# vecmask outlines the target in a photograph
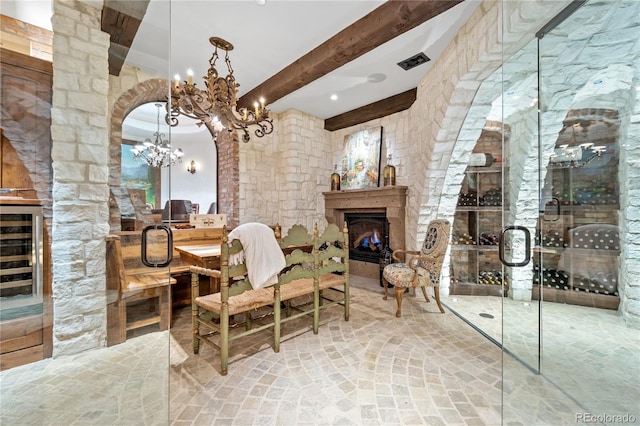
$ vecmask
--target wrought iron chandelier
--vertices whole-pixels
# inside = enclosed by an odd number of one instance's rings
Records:
[[[248,127],[257,125],[254,134],[260,138],[273,132],[273,121],[269,117],[269,112],[265,107],[265,102],[263,98],[254,103],[254,109],[244,108],[237,109],[237,93],[239,85],[235,79],[228,52],[234,49],[232,44],[218,37],[210,37],[209,41],[214,47],[214,52],[209,62],[210,66],[207,75],[203,77],[206,89],[197,88],[190,74],[187,81],[180,82],[179,76],[177,76],[171,88],[171,106],[168,121],[171,126],[176,126],[178,122],[178,116],[182,115],[198,120],[197,126],[204,124],[215,138],[219,132],[225,129],[230,132],[240,129],[243,133],[242,140],[247,143],[250,139]],[[225,61],[229,74],[225,77],[220,76],[215,66],[218,58],[218,49],[225,51]]]
[[[154,134],[156,140],[152,141],[148,138],[142,143],[135,145],[131,150],[135,158],[139,158],[145,161],[150,167],[168,167],[181,162],[184,152],[179,148],[172,151],[169,142],[162,139],[164,135],[160,133],[160,109],[165,104],[157,103],[154,105],[158,108],[157,117],[157,130]]]

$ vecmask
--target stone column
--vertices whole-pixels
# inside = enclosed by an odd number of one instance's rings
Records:
[[[53,216],[52,252],[54,313],[53,336],[53,356],[69,355],[106,345],[105,262],[105,237],[109,231],[108,214],[108,145],[107,112],[109,36],[100,30],[101,10],[94,7],[96,3],[77,0],[53,0],[53,85],[52,116]]]

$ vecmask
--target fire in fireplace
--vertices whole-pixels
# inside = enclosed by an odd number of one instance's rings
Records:
[[[343,214],[349,230],[350,259],[366,262],[375,263],[379,263],[380,253],[385,246],[386,238],[388,234],[389,225],[384,212],[356,212]]]

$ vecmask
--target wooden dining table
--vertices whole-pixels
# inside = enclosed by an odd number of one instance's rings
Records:
[[[204,244],[202,245],[188,245],[174,246],[175,250],[180,254],[180,258],[186,263],[195,266],[211,269],[219,269],[220,265],[220,260],[221,244]],[[220,284],[218,279],[211,277],[209,281],[209,293],[216,293],[220,291]]]

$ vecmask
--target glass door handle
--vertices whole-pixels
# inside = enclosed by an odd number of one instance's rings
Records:
[[[171,262],[173,257],[173,252],[172,231],[168,226],[164,225],[149,225],[144,228],[142,232],[141,240],[141,259],[142,263],[146,266],[155,268],[164,267],[168,266]],[[167,251],[166,260],[163,262],[157,262],[155,263],[148,260],[147,251],[147,234],[151,231],[156,231],[154,230],[163,231],[167,234]]]
[[[555,197],[551,198],[552,203],[545,203],[544,208],[541,213],[542,213],[542,217],[544,221],[557,221],[560,217],[561,213],[560,209],[561,207],[561,203],[559,199]],[[554,215],[547,213],[547,207],[555,207]]]
[[[507,226],[502,229],[500,234],[499,243],[499,256],[500,260],[505,266],[512,267],[519,267],[526,266],[530,262],[531,256],[531,243],[530,232],[527,227],[519,226]],[[524,236],[525,248],[524,259],[519,262],[514,262],[506,260],[505,253],[505,249],[506,233],[512,231],[516,231],[523,232]]]

